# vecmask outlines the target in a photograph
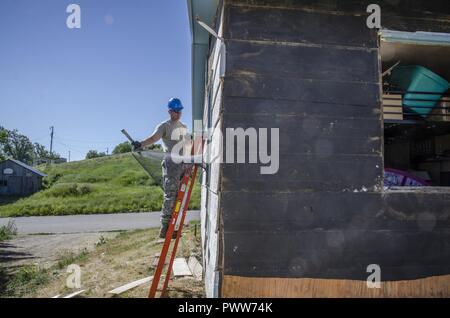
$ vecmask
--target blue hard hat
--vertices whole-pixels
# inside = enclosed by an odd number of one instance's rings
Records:
[[[177,112],[182,110],[183,108],[183,106],[180,99],[176,98],[171,98],[168,103],[168,109]]]

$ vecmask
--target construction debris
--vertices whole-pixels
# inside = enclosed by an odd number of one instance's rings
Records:
[[[185,276],[193,276],[192,272],[191,272],[185,259],[183,258],[177,258],[174,260],[173,267],[173,271],[174,277]]]
[[[188,261],[188,266],[191,272],[196,280],[201,281],[203,272],[202,266],[195,256],[190,256],[190,257]]]
[[[63,297],[64,298],[72,298],[86,291],[85,289],[83,290],[82,290],[75,292]]]
[[[151,281],[153,278],[153,276],[151,276],[131,282],[127,284],[114,289],[108,292],[108,293],[117,295],[136,287]]]
[[[152,260],[151,262],[151,266],[153,267],[157,267],[159,260],[159,258],[160,254],[158,253],[154,255]],[[168,263],[166,260],[165,265],[169,264]]]

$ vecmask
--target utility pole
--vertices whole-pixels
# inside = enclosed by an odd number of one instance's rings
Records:
[[[70,162],[70,159],[71,153],[69,149],[68,154],[68,162]]]
[[[109,148],[106,149],[106,154],[109,155]]]
[[[54,126],[51,126],[50,128],[51,132],[50,137],[51,135],[50,148],[50,155],[52,155],[53,151],[53,142],[54,130]]]

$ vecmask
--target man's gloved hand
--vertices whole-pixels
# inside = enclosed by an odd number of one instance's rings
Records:
[[[134,141],[132,144],[133,148],[133,152],[134,151],[142,150],[142,143],[138,141]]]

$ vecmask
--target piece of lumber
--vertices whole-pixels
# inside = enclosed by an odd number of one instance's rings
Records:
[[[114,294],[120,294],[131,289],[146,283],[151,281],[153,278],[153,276],[149,276],[126,284],[110,291],[107,293]]]
[[[203,271],[202,266],[195,256],[190,256],[188,262],[188,266],[195,279],[201,281],[202,279],[202,275]]]
[[[183,276],[192,276],[192,272],[191,272],[185,259],[186,258],[177,258],[174,260],[173,267],[173,271],[174,277]]]
[[[76,292],[75,292],[65,296],[62,298],[72,298],[86,291],[87,290],[81,290]]]
[[[152,261],[151,266],[156,268],[158,264],[159,260],[159,258],[160,254],[158,253],[159,254],[155,254],[153,257]]]

